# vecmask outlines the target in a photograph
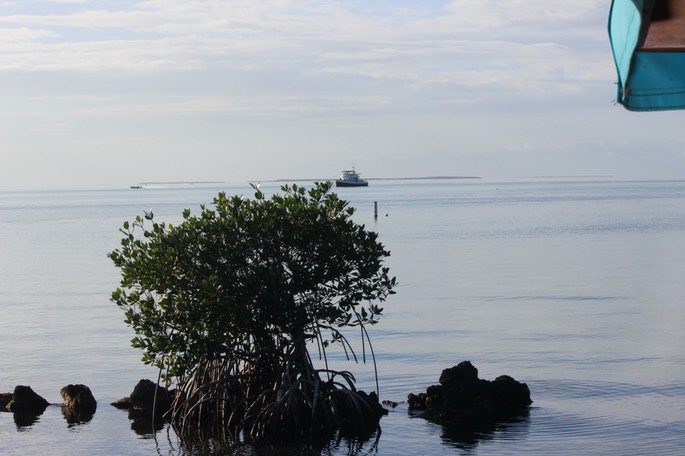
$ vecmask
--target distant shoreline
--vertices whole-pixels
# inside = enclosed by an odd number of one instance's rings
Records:
[[[367,177],[366,180],[371,181],[400,181],[423,180],[477,180],[484,179],[480,176],[460,176],[436,175],[434,176],[385,177]],[[207,180],[203,181],[151,181],[141,182],[131,188],[139,188],[136,186],[167,185],[206,185],[229,184],[229,181]],[[538,175],[525,178],[526,179],[614,179],[613,175]],[[255,180],[251,180],[247,182],[281,183],[296,182],[314,182],[333,181],[336,179],[330,177],[326,178],[287,178]]]
[[[482,179],[478,176],[423,176],[419,177],[366,177],[365,180],[372,181],[389,181],[412,180],[446,180],[469,179]],[[298,179],[284,179],[266,180],[262,182],[298,182],[307,181],[311,182],[316,181],[320,181],[335,180],[335,178],[328,178],[308,179],[300,178]]]
[[[140,182],[136,184],[130,185],[130,188],[137,189],[153,186],[194,185],[207,185],[230,184],[231,182],[227,181],[207,180],[205,181],[150,181]],[[369,181],[397,181],[420,180],[467,180],[482,179],[478,176],[421,176],[419,177],[377,177],[365,178]],[[251,180],[247,182],[279,183],[300,182],[317,182],[334,181],[336,178],[295,178],[291,179],[285,178],[275,179]]]
[[[578,179],[583,178],[581,179],[586,179],[593,178],[591,179],[600,178],[614,178],[614,175],[550,175],[546,176],[542,175],[540,176],[533,176],[532,179]]]

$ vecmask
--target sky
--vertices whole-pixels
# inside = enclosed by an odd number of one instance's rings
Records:
[[[617,179],[685,179],[685,112],[633,113],[616,104],[616,73],[606,29],[610,0],[575,0],[571,2],[525,0],[0,0],[0,189],[47,188],[115,188],[150,181],[205,181],[244,182],[257,180],[337,177],[342,169],[355,165],[364,177],[475,176],[491,179],[517,179],[544,176],[611,176]]]

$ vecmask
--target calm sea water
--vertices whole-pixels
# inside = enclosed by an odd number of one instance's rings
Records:
[[[434,180],[430,181],[373,181],[367,189],[338,189],[357,209],[356,220],[379,232],[381,240],[393,253],[388,263],[401,285],[386,304],[382,322],[370,331],[378,364],[381,399],[399,401],[436,383],[442,369],[470,359],[485,380],[505,373],[529,385],[534,403],[528,415],[481,434],[461,434],[409,416],[403,403],[381,420],[383,431],[377,446],[365,445],[357,450],[342,443],[329,449],[331,454],[426,455],[519,455],[523,454],[672,455],[685,453],[685,182],[553,181]],[[72,454],[187,455],[167,428],[152,436],[134,433],[125,413],[108,404],[128,394],[141,377],[156,380],[157,372],[139,363],[140,353],[128,346],[133,333],[123,324],[121,312],[108,298],[119,281],[118,273],[105,254],[118,246],[120,224],[151,208],[159,220],[178,221],[183,208],[196,209],[220,191],[251,195],[249,185],[218,188],[192,187],[56,192],[0,192],[0,392],[11,392],[16,384],[28,385],[51,402],[60,403],[59,389],[70,383],[85,383],[100,403],[92,422],[69,426],[57,407],[51,407],[30,426],[18,426],[10,413],[0,413],[0,455]],[[371,391],[375,384],[371,365],[343,364],[357,375],[359,387]],[[263,184],[263,190],[277,191],[277,184]],[[373,202],[378,201],[379,218],[373,218]]]

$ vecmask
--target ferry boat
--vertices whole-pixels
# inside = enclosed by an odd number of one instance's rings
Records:
[[[368,186],[368,181],[361,179],[360,174],[354,168],[350,170],[343,170],[341,174],[340,178],[335,181],[336,187],[364,187]]]

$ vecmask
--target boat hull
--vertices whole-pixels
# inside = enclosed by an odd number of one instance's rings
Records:
[[[336,183],[336,187],[367,187],[369,182],[365,181],[361,181],[353,182],[341,180],[336,180],[335,185]]]

